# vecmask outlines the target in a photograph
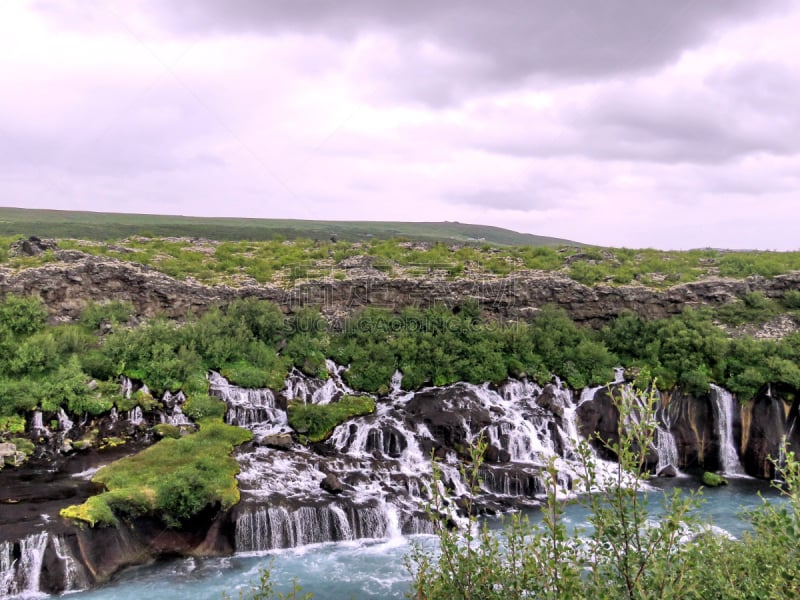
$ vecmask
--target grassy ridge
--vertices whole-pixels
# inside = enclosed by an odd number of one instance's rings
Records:
[[[0,208],[0,237],[13,235],[100,240],[116,239],[133,235],[201,237],[218,240],[328,239],[333,235],[344,241],[362,241],[372,238],[386,239],[399,237],[423,241],[485,242],[497,245],[545,245],[576,244],[566,240],[517,232],[497,227],[449,222],[441,222],[318,221],[312,220],[278,219],[215,218],[162,215],[128,214],[10,208]]]
[[[522,271],[558,272],[586,285],[604,284],[619,285],[637,283],[656,289],[713,277],[743,278],[752,275],[771,277],[800,269],[800,252],[728,251],[711,249],[680,251],[640,250],[584,247],[516,246],[494,246],[488,243],[479,244],[406,242],[373,238],[367,242],[358,242],[300,239],[288,241],[200,241],[187,238],[159,238],[139,236],[112,242],[66,239],[59,240],[60,248],[147,265],[177,279],[190,277],[205,283],[239,284],[244,281],[289,286],[300,280],[346,279],[352,275],[377,274],[400,278],[454,279],[505,276]],[[0,263],[15,269],[37,266],[57,260],[57,254],[49,250],[34,257],[10,257],[10,248],[17,238],[0,236]]]

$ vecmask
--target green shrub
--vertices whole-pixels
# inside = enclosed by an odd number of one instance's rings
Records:
[[[335,427],[351,418],[372,413],[375,409],[375,402],[372,398],[365,396],[352,396],[346,395],[337,402],[323,405],[295,403],[288,405],[288,413],[289,425],[296,431],[302,435],[302,439],[312,442],[319,442],[328,438]]]
[[[709,487],[716,487],[724,485],[728,483],[726,479],[720,475],[715,473],[706,471],[703,474],[702,480],[703,484]]]
[[[795,310],[800,308],[800,290],[788,290],[784,295],[782,301],[784,306],[789,309]]]
[[[0,326],[5,328],[17,335],[29,335],[43,329],[48,316],[44,304],[39,298],[29,297],[21,297],[9,294],[0,303]]]
[[[226,404],[217,398],[207,395],[200,394],[190,396],[183,407],[183,411],[186,416],[196,422],[206,419],[223,419],[227,409]]]
[[[99,329],[104,322],[113,325],[127,322],[131,318],[134,309],[131,302],[114,300],[102,303],[90,302],[83,310],[79,319],[80,324],[91,331],[95,331]]]
[[[9,441],[16,446],[17,451],[24,453],[28,457],[34,453],[35,447],[34,443],[30,440],[26,438],[21,438],[17,437],[15,438],[11,438]]]
[[[164,423],[153,426],[154,433],[160,438],[168,438],[177,439],[181,437],[181,430],[176,426],[169,424]]]
[[[16,414],[5,416],[0,415],[0,433],[8,433],[15,434],[24,433],[25,431],[26,422],[24,416]]]

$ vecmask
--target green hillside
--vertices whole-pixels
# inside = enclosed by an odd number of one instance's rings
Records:
[[[497,227],[447,222],[320,221],[284,219],[213,218],[160,215],[128,214],[10,208],[0,208],[0,236],[36,236],[42,238],[105,240],[116,239],[133,235],[196,237],[220,240],[235,240],[310,239],[327,240],[333,236],[342,241],[362,241],[372,238],[386,239],[395,238],[424,241],[482,242],[501,246],[524,245],[542,246],[555,245],[576,245],[573,241],[521,233]]]

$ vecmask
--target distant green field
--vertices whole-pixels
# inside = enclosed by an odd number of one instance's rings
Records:
[[[261,241],[279,239],[329,240],[333,236],[342,241],[364,241],[373,238],[383,239],[402,238],[415,241],[472,242],[504,246],[524,245],[541,246],[576,245],[575,242],[550,237],[521,233],[497,227],[448,222],[317,221],[284,219],[212,218],[159,215],[128,214],[10,208],[0,208],[0,236],[36,236],[41,238],[111,240],[134,235],[151,235],[157,237],[195,237],[219,240],[242,240]]]

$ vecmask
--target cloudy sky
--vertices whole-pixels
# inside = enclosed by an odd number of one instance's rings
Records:
[[[662,248],[718,247],[800,249],[800,3],[793,0],[435,0],[2,0],[0,14],[0,206],[215,216],[474,222],[605,245]]]

